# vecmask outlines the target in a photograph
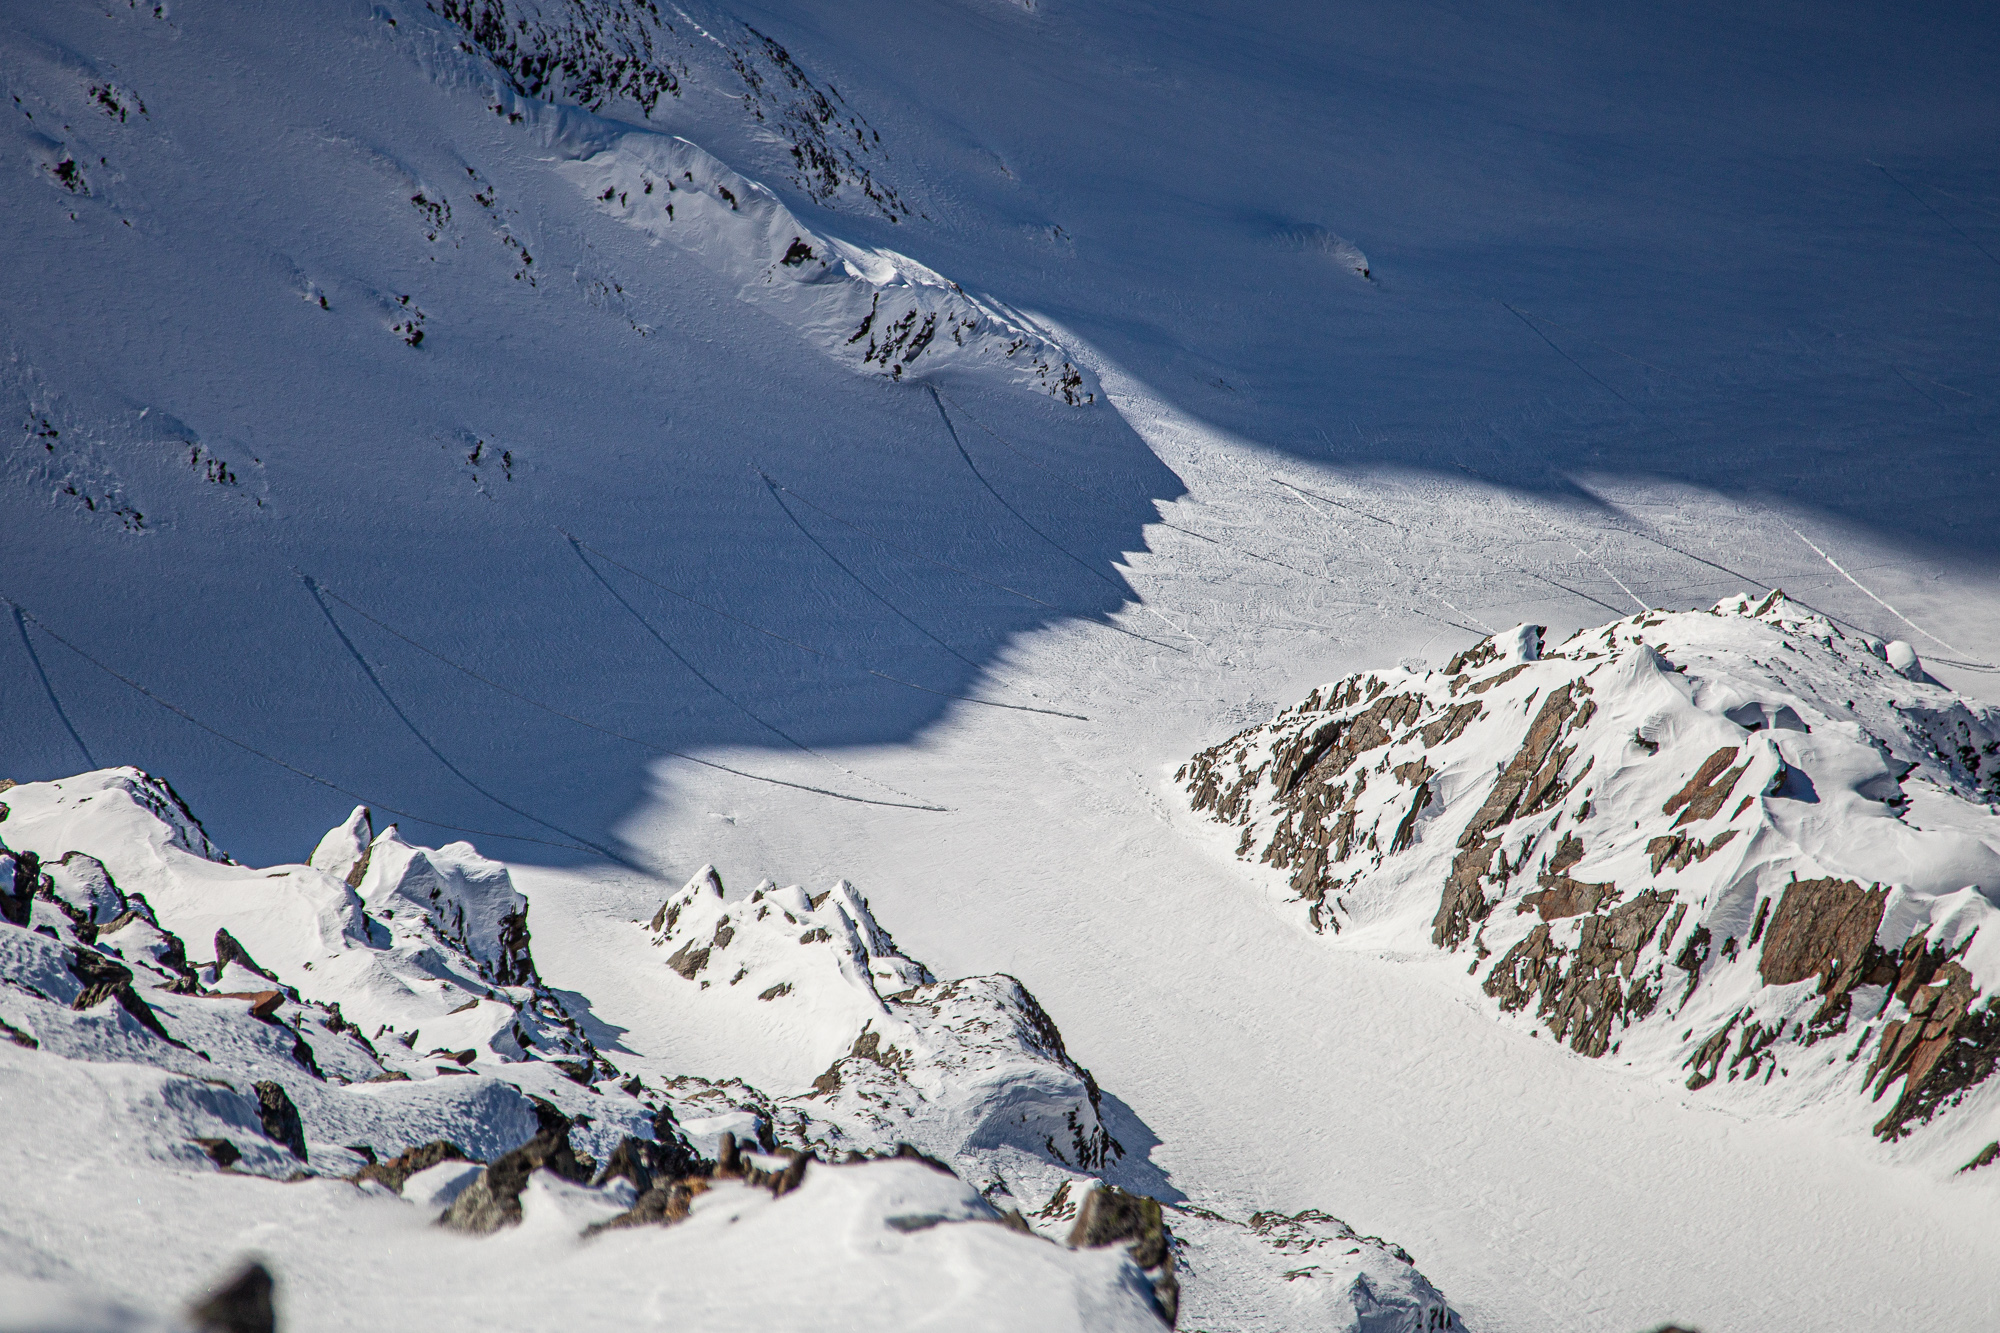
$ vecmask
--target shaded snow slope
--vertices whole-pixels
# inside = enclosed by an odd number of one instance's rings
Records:
[[[1470,971],[1503,1012],[1583,1054],[1686,1080],[1687,1089],[1771,1113],[1827,1101],[1889,1142],[1916,1134],[1933,1158],[2000,1131],[1989,1078],[2000,1058],[2000,1010],[1989,993],[2000,976],[2000,714],[1931,682],[1907,646],[1857,638],[1778,594],[1725,601],[1711,611],[1639,615],[1544,648],[1540,626],[1524,626],[1455,655],[1442,671],[1365,673],[1327,685],[1264,724],[1206,750],[1177,772],[1193,809],[1239,830],[1236,853],[1285,871],[1314,928],[1379,946],[1467,951]]]

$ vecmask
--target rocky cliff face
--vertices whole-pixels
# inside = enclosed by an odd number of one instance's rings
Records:
[[[2000,890],[2000,715],[1959,698],[1926,676],[1908,648],[1854,637],[1781,595],[1731,599],[1706,612],[1652,613],[1583,632],[1549,651],[1532,625],[1481,643],[1438,671],[1362,673],[1317,690],[1299,705],[1198,755],[1176,774],[1194,810],[1240,830],[1237,854],[1284,871],[1313,928],[1460,951],[1499,1011],[1583,1053],[1671,1071],[1689,1087],[1777,1109],[1823,1098],[1869,1098],[1873,1133],[1895,1141],[1964,1100],[2000,1060],[2000,1009],[1987,992],[2000,971],[1994,900]]]

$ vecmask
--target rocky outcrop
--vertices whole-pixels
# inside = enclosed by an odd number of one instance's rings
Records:
[[[258,1081],[253,1087],[258,1101],[258,1114],[266,1137],[284,1147],[302,1163],[308,1158],[303,1126],[298,1110],[283,1086],[274,1081]]]
[[[1154,1297],[1162,1318],[1170,1326],[1177,1324],[1180,1301],[1179,1285],[1174,1270],[1174,1241],[1158,1202],[1148,1196],[1132,1194],[1113,1185],[1101,1185],[1085,1194],[1067,1242],[1073,1248],[1097,1248],[1124,1243],[1135,1264],[1151,1278]]]
[[[568,1125],[543,1129],[527,1142],[495,1159],[452,1203],[439,1220],[446,1228],[483,1235],[520,1223],[522,1216],[520,1196],[534,1170],[544,1170],[576,1184],[588,1184],[590,1170],[579,1160],[570,1143]]]
[[[1499,1008],[1589,1057],[1621,1051],[1628,1062],[1680,1073],[1689,1088],[1780,1084],[1796,1098],[1827,1082],[1894,1103],[1872,1126],[1885,1139],[1910,1133],[1992,1074],[1999,1017],[1984,994],[2000,969],[2000,821],[1985,806],[2000,780],[2000,717],[1895,669],[1870,645],[1778,595],[1729,600],[1707,613],[1650,613],[1581,633],[1549,652],[1529,626],[1454,656],[1443,672],[1360,674],[1315,691],[1301,704],[1194,757],[1177,775],[1192,809],[1239,829],[1237,854],[1286,870],[1314,928],[1338,930],[1359,911],[1407,922],[1423,903],[1432,947],[1472,952],[1468,969]],[[1848,1060],[1806,1058],[1805,1051],[1865,1023]],[[1914,813],[1904,785],[1915,782],[1950,810],[1928,824]]]
[[[371,1162],[350,1178],[357,1184],[375,1180],[398,1194],[411,1176],[447,1161],[467,1161],[466,1154],[456,1144],[443,1140],[435,1140],[379,1162]]]

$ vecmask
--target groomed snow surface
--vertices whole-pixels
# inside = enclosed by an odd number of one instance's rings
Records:
[[[65,0],[0,14],[0,403],[21,429],[0,457],[0,804],[1,1326],[169,1327],[254,1255],[274,1272],[284,1328],[1158,1328],[1178,1289],[1182,1329],[1524,1332],[1985,1327],[2000,1296],[2000,1163],[1961,1172],[2000,1131],[1992,1052],[1997,525],[1999,28],[1981,9],[1413,6],[579,0]],[[743,1141],[739,1170],[677,1194],[638,1187]],[[446,1206],[510,1218],[482,1236],[433,1225]]]

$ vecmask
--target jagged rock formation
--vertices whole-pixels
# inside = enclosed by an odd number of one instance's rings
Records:
[[[754,1208],[783,1207],[791,1248],[812,1247],[825,1227],[919,1238],[962,1223],[1009,1234],[1006,1262],[1026,1282],[1076,1288],[1135,1328],[1316,1293],[1307,1326],[1400,1333],[1455,1325],[1450,1309],[1406,1259],[1384,1268],[1371,1241],[1305,1273],[1269,1225],[1144,1196],[1104,1118],[1104,1096],[1035,998],[1010,976],[941,981],[900,951],[850,884],[815,893],[765,884],[734,900],[707,867],[644,922],[663,985],[686,989],[715,1026],[752,1038],[756,1019],[776,1017],[830,1062],[809,1086],[766,1092],[736,1079],[628,1077],[610,1066],[542,983],[530,949],[526,904],[504,867],[464,845],[415,848],[359,810],[322,840],[309,866],[239,867],[187,832],[193,819],[149,776],[126,768],[8,789],[0,871],[0,1049],[34,1061],[38,1088],[55,1072],[102,1066],[107,1084],[67,1081],[63,1097],[111,1103],[176,1171],[296,1181],[325,1175],[425,1210],[447,1230],[483,1237],[553,1212],[570,1234],[615,1246],[662,1227],[706,1233]],[[143,1097],[110,1091],[133,1068],[159,1076]],[[189,962],[183,935],[213,939],[214,961]],[[977,1265],[997,1262],[986,1241],[966,1241]]]
[[[765,883],[732,903],[712,867],[706,867],[663,903],[646,929],[674,983],[712,994],[717,1013],[765,1006],[798,1014],[839,1053],[806,1092],[763,1102],[760,1112],[786,1142],[833,1160],[852,1152],[890,1152],[906,1141],[952,1163],[991,1196],[1010,1205],[1040,1200],[1070,1176],[1105,1169],[1124,1154],[1101,1120],[1101,1095],[1089,1072],[1070,1059],[1054,1022],[1016,979],[1000,976],[940,982],[921,964],[902,955],[858,892],[842,880],[819,894]]]
[[[1891,1100],[1872,1127],[1885,1140],[1907,1135],[1989,1076],[2000,1057],[2000,1011],[1985,990],[2000,972],[1990,921],[2000,882],[2000,715],[1956,697],[1879,643],[1854,637],[1780,595],[1730,599],[1708,612],[1652,613],[1579,634],[1546,653],[1536,626],[1480,643],[1437,672],[1362,673],[1313,692],[1302,704],[1197,756],[1177,774],[1193,809],[1241,829],[1237,852],[1285,871],[1315,930],[1371,929],[1473,954],[1469,966],[1498,1007],[1584,1054],[1676,1069],[1690,1089],[1753,1083],[1765,1104],[1795,1103],[1837,1090]]]

